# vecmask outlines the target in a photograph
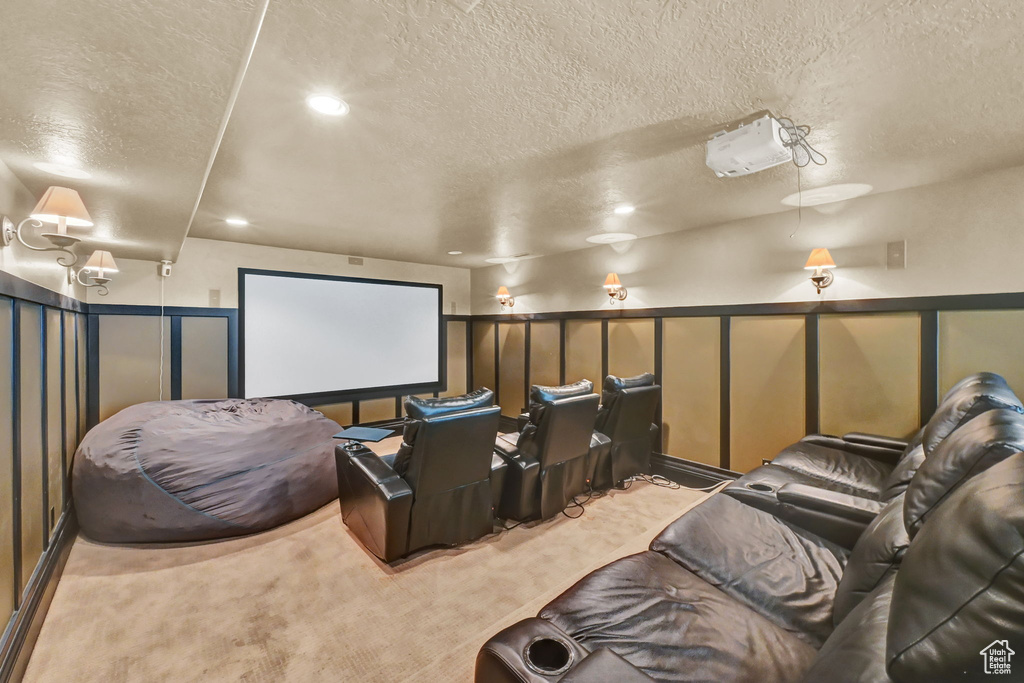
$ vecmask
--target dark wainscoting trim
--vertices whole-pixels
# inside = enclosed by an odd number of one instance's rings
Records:
[[[733,480],[741,476],[739,473],[660,453],[652,453],[651,460],[653,474],[662,476],[683,486],[694,488],[705,488],[727,481]]]
[[[20,278],[5,271],[0,271],[0,295],[6,296],[54,308],[76,312],[85,312],[88,305],[81,301]]]
[[[69,506],[58,521],[51,544],[40,559],[25,590],[23,604],[13,615],[0,643],[0,683],[20,680],[24,673],[38,634],[46,615],[78,531],[78,525],[73,506]]]

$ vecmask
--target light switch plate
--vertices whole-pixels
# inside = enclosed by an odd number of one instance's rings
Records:
[[[886,263],[887,269],[906,269],[906,240],[901,241],[895,241],[887,243],[886,256]]]
[[[363,266],[363,257],[354,257],[350,256],[348,259],[348,264],[355,266]]]
[[[215,308],[220,307],[221,297],[221,291],[218,289],[210,289],[209,292],[209,306]]]

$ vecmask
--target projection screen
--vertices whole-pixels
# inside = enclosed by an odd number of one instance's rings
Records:
[[[261,270],[239,269],[240,378],[243,397],[276,397],[335,400],[442,391],[445,356],[443,346],[442,289],[440,285]]]

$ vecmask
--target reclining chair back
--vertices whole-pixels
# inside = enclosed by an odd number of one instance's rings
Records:
[[[494,442],[498,431],[500,408],[493,405],[462,410],[458,403],[441,403],[445,400],[423,400],[412,397],[406,401],[406,410],[409,417],[404,429],[403,444],[396,460],[396,466],[414,493],[409,526],[409,551],[433,544],[455,545],[491,533],[494,520],[492,493],[490,478]],[[493,393],[489,392],[491,401],[485,401],[493,404]]]
[[[650,472],[650,459],[658,430],[655,422],[661,397],[661,386],[654,383],[654,374],[644,373],[635,377],[623,378],[610,375],[605,378],[602,397],[602,405],[598,415],[595,428],[611,440],[610,462],[595,464],[594,488],[607,488],[618,483],[635,474]]]

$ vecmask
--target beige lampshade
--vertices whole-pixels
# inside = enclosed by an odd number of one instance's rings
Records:
[[[608,274],[604,283],[604,287],[609,289],[623,286],[618,275],[615,273],[608,273]]]
[[[67,225],[78,227],[89,227],[94,224],[77,191],[69,188],[50,186],[37,204],[31,215],[31,218],[50,223],[58,223],[60,218],[64,218]]]
[[[500,286],[496,295],[498,297],[509,297],[510,293],[506,286]]]
[[[805,265],[804,269],[813,270],[819,268],[834,268],[836,266],[827,248],[815,248],[812,251]]]
[[[91,270],[100,270],[110,272],[119,272],[116,263],[111,253],[103,250],[96,250],[88,259],[84,267]]]

